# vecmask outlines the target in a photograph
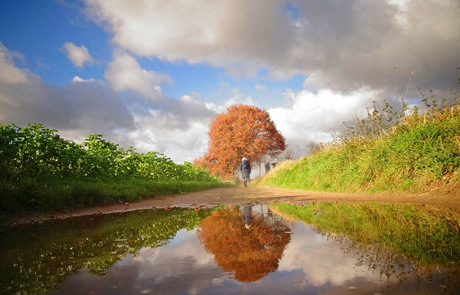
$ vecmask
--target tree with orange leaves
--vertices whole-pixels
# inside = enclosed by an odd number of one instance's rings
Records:
[[[207,153],[201,158],[195,161],[195,163],[208,169],[209,172],[215,175],[226,177],[232,175],[238,168],[241,158],[245,157],[251,162],[259,162],[265,155],[272,156],[276,156],[286,149],[284,137],[277,130],[267,111],[258,108],[253,106],[239,104],[230,106],[225,113],[217,115],[210,125],[209,134],[210,140]]]

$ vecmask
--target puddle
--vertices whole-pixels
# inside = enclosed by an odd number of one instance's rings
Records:
[[[17,226],[0,233],[0,293],[5,294],[420,294],[458,294],[460,290],[458,273],[421,267],[382,250],[377,246],[360,247],[344,237],[320,234],[313,226],[296,221],[288,221],[270,211],[266,206],[258,205],[253,207],[230,206],[198,210],[177,208],[172,210],[156,210],[52,221],[37,225]]]

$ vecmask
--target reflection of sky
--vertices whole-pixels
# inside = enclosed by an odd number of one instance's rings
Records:
[[[440,282],[434,279],[430,286],[421,284],[415,277],[410,277],[401,284],[397,282],[396,274],[392,274],[389,282],[385,275],[380,275],[380,268],[372,269],[365,264],[358,264],[358,255],[352,251],[344,251],[338,242],[331,242],[324,236],[317,233],[313,227],[298,222],[289,224],[292,231],[291,240],[285,250],[277,272],[269,274],[261,280],[249,283],[244,283],[233,280],[231,274],[225,273],[214,261],[213,255],[207,252],[197,237],[196,231],[180,230],[174,238],[167,245],[157,248],[144,248],[133,255],[129,255],[118,262],[99,278],[83,270],[66,280],[54,293],[63,294],[114,294],[349,294],[418,294],[422,285],[427,295],[443,291],[439,286]],[[412,290],[407,289],[412,285]]]
[[[301,270],[305,276],[305,280],[311,285],[318,287],[325,285],[343,285],[350,281],[357,279],[371,281],[378,280],[380,276],[379,272],[374,271],[369,271],[367,266],[356,266],[356,258],[343,252],[336,244],[332,243],[324,236],[318,235],[312,226],[306,226],[301,223],[296,223],[291,226],[296,234],[292,235],[292,239],[285,251],[283,258],[280,263],[278,271],[286,271]]]

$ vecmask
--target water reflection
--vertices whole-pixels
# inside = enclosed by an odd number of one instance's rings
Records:
[[[168,211],[164,210],[154,210],[143,212],[132,212],[124,214],[116,214],[69,219],[62,221],[58,220],[37,225],[18,226],[10,230],[0,231],[0,294],[15,294],[19,292],[26,294],[42,294],[54,289],[61,281],[83,269],[92,274],[101,276],[118,261],[130,254],[135,254],[144,248],[155,248],[164,245],[181,229],[193,230],[212,210],[173,209]]]
[[[292,239],[285,251],[283,258],[280,263],[278,271],[283,272],[296,273],[296,278],[287,281],[297,286],[299,291],[303,288],[320,291],[329,294],[346,294],[351,291],[355,294],[460,294],[460,284],[458,268],[445,269],[420,265],[406,261],[401,256],[385,251],[380,245],[363,246],[355,243],[343,236],[337,235],[319,235],[314,227],[300,222],[291,222],[290,226],[293,232]]]
[[[0,233],[0,294],[281,294],[445,294],[456,294],[460,292],[458,267],[447,270],[422,267],[404,260],[391,253],[383,251],[376,245],[363,248],[344,237],[319,234],[313,226],[296,221],[287,221],[272,213],[265,207],[229,207],[195,211],[186,209],[161,210],[66,220],[15,228]]]
[[[290,229],[272,214],[258,214],[252,211],[250,206],[244,207],[242,213],[239,207],[231,205],[222,210],[216,211],[201,222],[201,226],[198,232],[199,239],[201,240],[208,251],[213,254],[216,262],[226,272],[234,272],[234,278],[239,281],[244,282],[250,282],[258,280],[265,276],[269,273],[277,270],[280,259],[287,244],[290,240]]]

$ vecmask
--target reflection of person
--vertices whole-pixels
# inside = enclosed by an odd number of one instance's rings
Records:
[[[247,186],[247,182],[249,179],[251,171],[251,167],[249,162],[244,156],[240,165],[240,169],[242,174],[244,185],[246,188]]]
[[[250,206],[245,206],[243,210],[243,218],[245,225],[246,228],[249,229],[251,225],[253,217],[252,216],[252,207]]]

